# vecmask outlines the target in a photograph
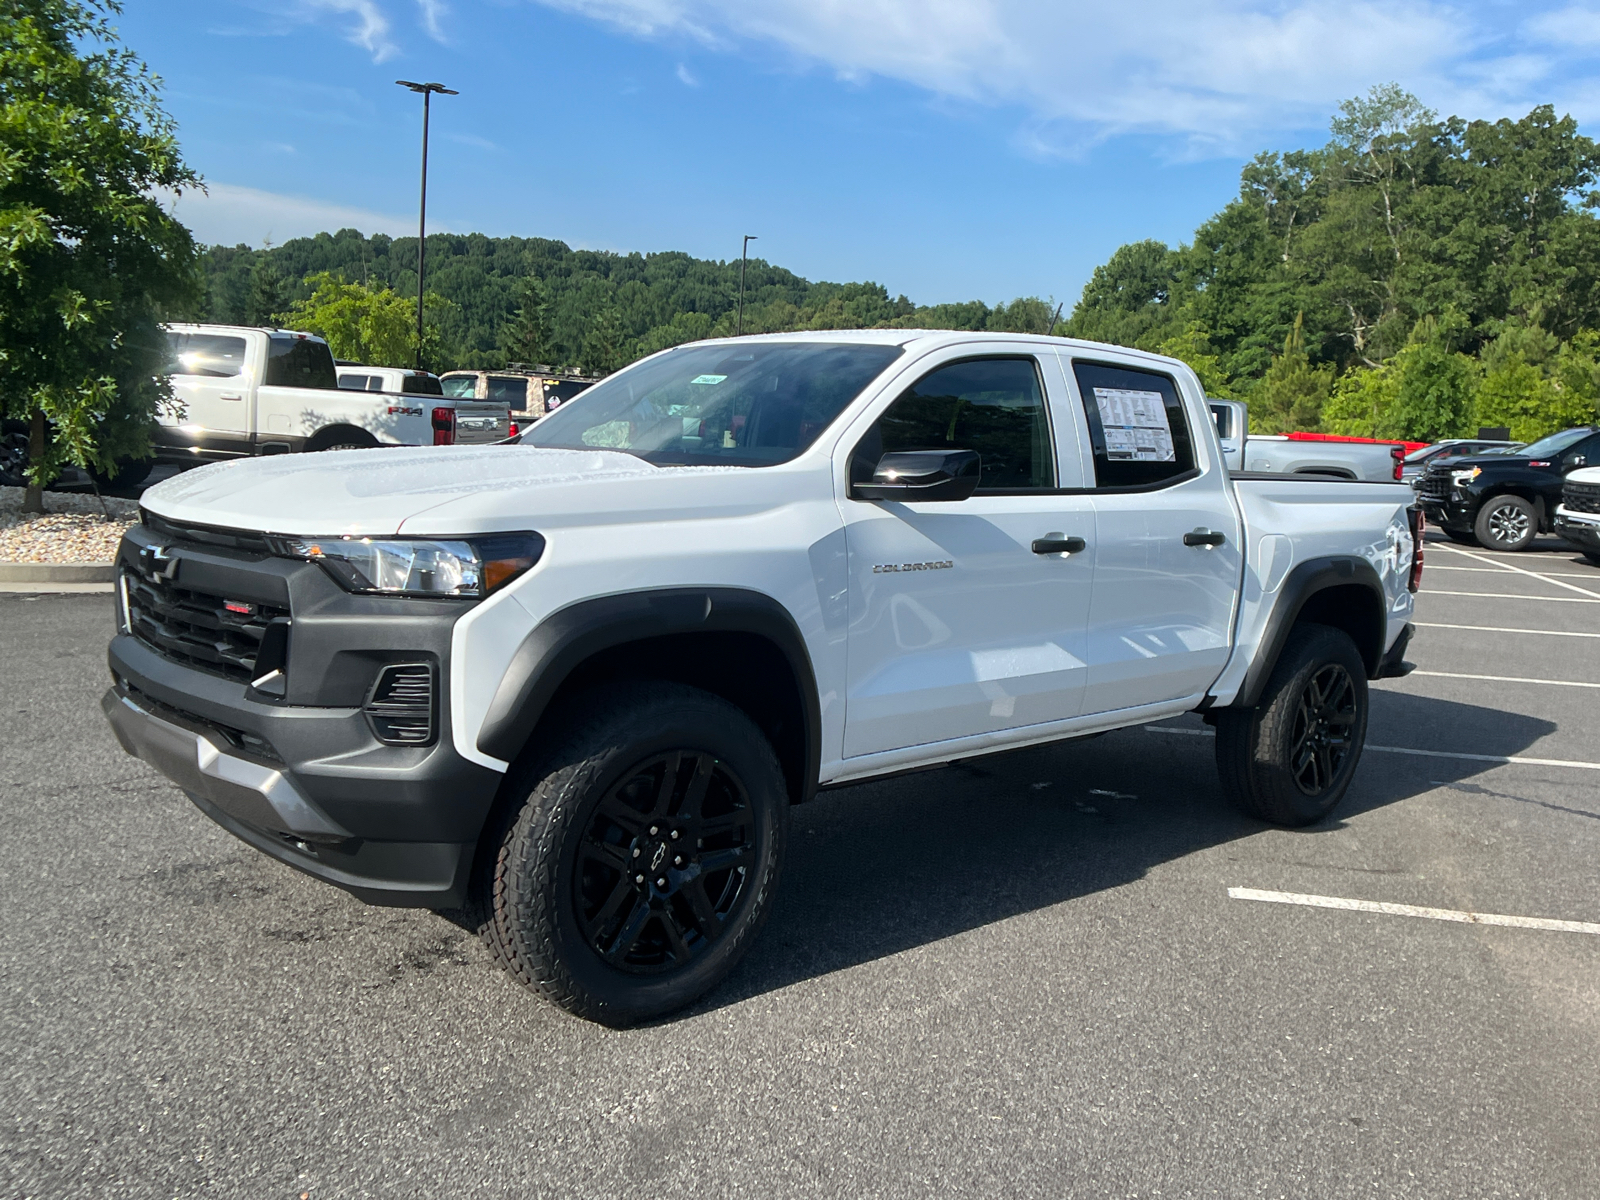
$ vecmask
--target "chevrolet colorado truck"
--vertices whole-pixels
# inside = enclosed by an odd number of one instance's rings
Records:
[[[1228,473],[1198,379],[1179,361],[1108,346],[1040,337],[900,330],[769,335],[694,343],[658,353],[594,385],[505,447],[278,457],[200,468],[146,491],[141,522],[121,542],[106,714],[123,746],[171,778],[207,816],[258,850],[373,903],[470,911],[501,964],[538,993],[578,1014],[617,1025],[675,1010],[711,989],[748,947],[771,908],[793,806],[826,788],[1199,712],[1214,726],[1221,779],[1246,813],[1291,826],[1321,820],[1349,788],[1367,733],[1369,679],[1402,673],[1421,561],[1419,517],[1405,485]]]

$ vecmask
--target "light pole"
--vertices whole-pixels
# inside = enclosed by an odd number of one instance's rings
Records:
[[[737,329],[736,336],[742,336],[742,319],[744,303],[745,281],[745,272],[748,244],[749,240],[758,240],[758,235],[744,235],[741,253],[741,263]]]
[[[421,83],[397,79],[397,85],[405,87],[423,96],[424,104],[421,169],[421,193],[419,209],[418,280],[416,367],[420,371],[423,366],[425,243],[426,192],[429,119],[431,93],[455,95],[460,93],[437,82]]]

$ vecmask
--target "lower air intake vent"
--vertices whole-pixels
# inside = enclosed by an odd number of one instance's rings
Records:
[[[364,710],[375,735],[382,742],[392,745],[415,746],[431,744],[435,739],[434,667],[426,663],[388,665],[382,669]]]

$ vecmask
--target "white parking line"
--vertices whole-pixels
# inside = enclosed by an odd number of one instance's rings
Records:
[[[1502,567],[1468,567],[1430,564],[1424,569],[1428,574],[1442,571],[1481,573],[1513,573]],[[1600,579],[1600,575],[1592,574],[1566,573],[1541,573],[1540,578],[1550,579],[1561,578],[1569,578],[1593,580]]]
[[[1478,562],[1501,567],[1509,571],[1541,579],[1547,579],[1557,585],[1582,594],[1600,599],[1600,594],[1589,589],[1562,582],[1553,576],[1545,576],[1508,563],[1500,563],[1477,554],[1471,553],[1455,546],[1440,546],[1439,548],[1459,554]]]
[[[1600,682],[1567,681],[1518,677],[1504,677],[1489,675],[1417,670],[1409,673],[1414,676],[1437,677],[1500,682],[1600,689]]]
[[[1237,887],[1229,887],[1228,896],[1234,899],[1315,907],[1339,910],[1425,918],[1450,922],[1500,926],[1600,935],[1600,923],[1482,913],[1393,903]]]
[[[1533,601],[1583,603],[1600,603],[1600,597],[1586,598],[1571,596],[1533,596],[1522,594],[1490,593],[1479,593],[1438,589],[1423,589],[1422,595],[1464,596],[1485,598],[1510,599]]]
[[[1450,752],[1380,745],[1367,743],[1364,749],[1371,751],[1402,754],[1412,756],[1493,763],[1499,765],[1524,765],[1560,767],[1600,771],[1600,762],[1549,759],[1532,757],[1487,755],[1461,752]],[[1146,725],[1145,729],[1150,732],[1192,736],[1215,737],[1215,730]]]
[[[1420,628],[1437,628],[1489,632],[1542,635],[1547,636],[1562,636],[1586,638],[1600,638],[1600,633],[1548,630],[1539,630],[1505,627],[1489,627],[1446,623],[1414,622]]]

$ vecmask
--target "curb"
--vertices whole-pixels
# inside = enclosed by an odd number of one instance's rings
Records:
[[[0,563],[0,584],[81,584],[92,583],[111,584],[115,578],[115,563],[65,564],[31,563]]]

